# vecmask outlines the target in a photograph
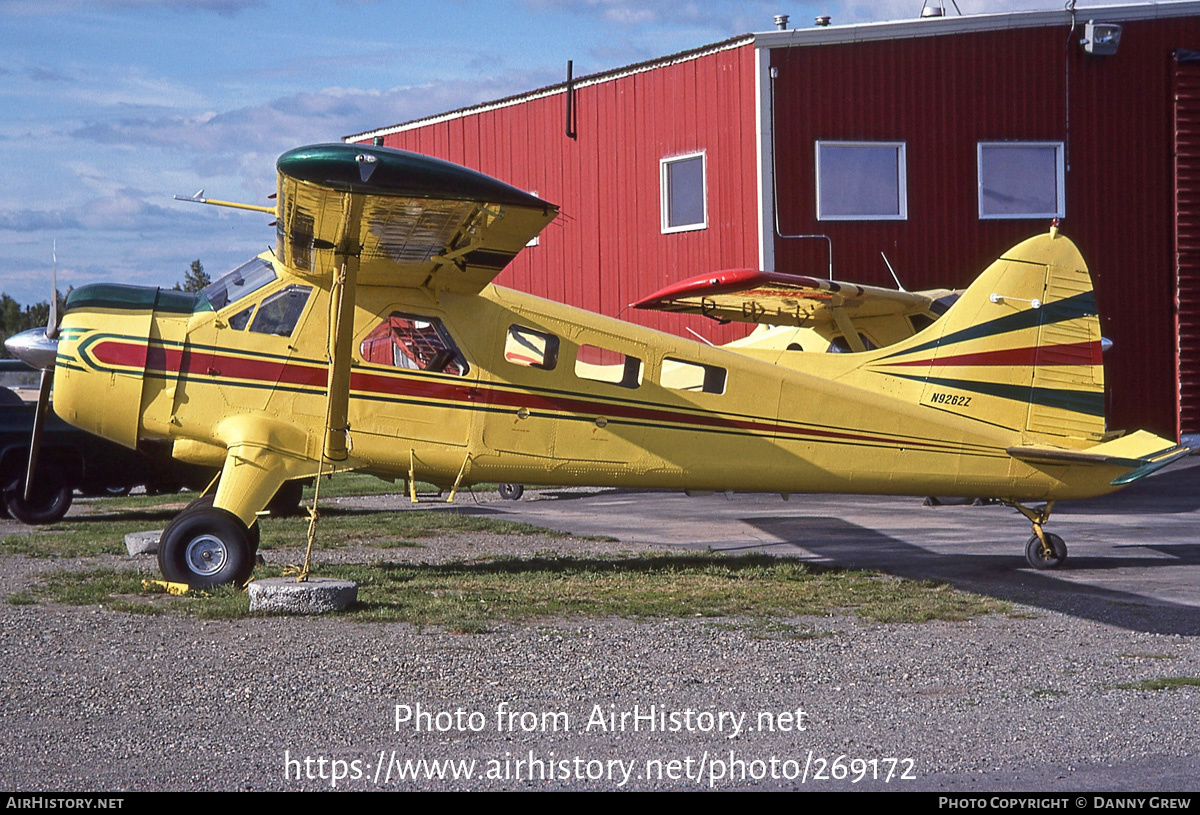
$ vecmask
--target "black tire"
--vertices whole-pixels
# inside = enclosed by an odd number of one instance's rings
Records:
[[[10,518],[11,516],[7,509],[7,505],[4,493],[0,491],[0,520]]]
[[[206,495],[193,500],[179,513],[174,520],[178,520],[184,514],[200,510],[212,510],[215,500],[215,495]],[[252,556],[257,554],[260,542],[261,534],[261,526],[256,522],[248,528],[249,543]],[[166,529],[160,540],[160,546],[166,534]]]
[[[1037,535],[1031,536],[1026,547],[1026,557],[1028,562],[1034,569],[1041,570],[1057,569],[1067,559],[1067,548],[1062,538],[1052,533],[1044,533],[1047,543],[1053,552],[1051,556],[1047,556]]]
[[[30,500],[26,501],[23,496],[24,489],[23,481],[19,481],[6,492],[5,503],[9,514],[17,520],[28,525],[37,525],[53,523],[63,518],[71,506],[73,498],[72,486],[61,483],[51,475],[41,475],[35,485]]]
[[[231,513],[221,509],[199,507],[192,510],[186,510],[174,519],[164,531],[158,549],[158,562],[160,570],[166,580],[186,584],[193,588],[209,588],[226,584],[242,585],[247,581],[256,562],[249,543],[249,531],[241,521]]]
[[[522,497],[524,490],[523,485],[516,483],[500,483],[498,486],[498,493],[500,497],[506,500],[518,500]]]
[[[298,514],[303,498],[304,480],[295,480],[284,482],[268,503],[266,508],[272,516],[281,517],[292,516]]]

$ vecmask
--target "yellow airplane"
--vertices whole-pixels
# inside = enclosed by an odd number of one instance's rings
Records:
[[[1035,568],[1054,568],[1067,557],[1062,538],[1042,530],[1055,501],[1109,493],[1183,456],[1188,450],[1147,432],[1109,433],[1105,426],[1099,323],[1088,270],[1074,245],[1055,230],[1020,243],[991,265],[936,322],[888,346],[844,354],[796,352],[777,347],[715,348],[495,286],[490,281],[558,213],[555,206],[487,176],[439,160],[381,147],[329,144],[296,149],[279,157],[276,207],[277,245],[195,294],[113,284],[86,285],[71,292],[61,323],[10,342],[10,348],[53,374],[54,408],[67,422],[132,447],[147,439],[171,439],[176,458],[222,468],[215,492],[177,515],[161,536],[158,564],[167,580],[201,586],[247,581],[255,563],[256,515],[284,482],[343,469],[457,487],[483,481],[557,485],[606,485],[687,490],[994,496],[1018,508],[1034,526],[1025,553]]]

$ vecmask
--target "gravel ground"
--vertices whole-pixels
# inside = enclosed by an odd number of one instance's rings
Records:
[[[144,617],[89,607],[19,606],[0,604],[0,666],[3,676],[0,788],[23,790],[522,789],[728,789],[1095,790],[1200,790],[1197,740],[1200,687],[1155,692],[1117,688],[1117,684],[1164,676],[1200,676],[1200,644],[1195,637],[1135,633],[1077,617],[1026,607],[964,623],[881,625],[846,617],[791,619],[792,630],[739,619],[554,621],[496,626],[486,634],[461,635],[398,624],[349,623],[333,619],[261,618],[219,623],[174,616]],[[556,538],[451,535],[422,549],[389,549],[383,557],[426,560],[492,553],[637,551],[646,547]],[[22,589],[48,570],[131,563],[119,557],[48,560],[0,555],[0,598]],[[473,777],[428,778],[421,760],[456,762]],[[350,549],[321,559],[362,559],[378,552]],[[398,710],[430,714],[396,724]],[[299,556],[274,550],[272,563]]]

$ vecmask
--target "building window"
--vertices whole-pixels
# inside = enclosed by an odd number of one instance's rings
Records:
[[[537,247],[540,243],[540,231],[538,234],[529,239],[526,245],[527,248],[532,247]],[[535,190],[528,190],[529,194],[537,197],[539,193]]]
[[[905,220],[907,215],[905,144],[900,142],[816,142],[817,191],[817,220]]]
[[[978,148],[979,218],[984,219],[1005,219],[1061,217],[1065,216],[1063,143],[1059,142],[979,142]]]
[[[707,227],[705,153],[697,153],[688,155],[662,159],[660,163],[661,177],[662,233],[702,229]]]

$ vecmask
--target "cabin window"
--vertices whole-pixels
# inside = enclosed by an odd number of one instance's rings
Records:
[[[202,291],[214,310],[219,310],[240,300],[275,280],[276,276],[273,264],[261,258],[255,258],[237,267],[206,287]]]
[[[1063,144],[1059,142],[979,142],[978,150],[979,218],[984,219],[1009,219],[1065,217]]]
[[[724,368],[665,357],[662,368],[660,383],[664,388],[716,394],[724,394],[727,373]]]
[[[590,345],[581,345],[576,356],[575,375],[580,378],[613,384],[627,388],[638,388],[642,380],[642,360],[613,350]]]
[[[230,327],[236,330],[243,330],[247,327],[256,307],[252,305],[230,317],[228,322]]]
[[[259,306],[250,327],[250,332],[280,336],[290,336],[298,323],[311,292],[311,287],[300,285],[291,285],[266,298]]]
[[[816,143],[817,209],[818,220],[906,220],[907,214],[905,144],[901,142],[853,142],[830,141]]]
[[[393,312],[369,333],[359,347],[364,362],[386,365],[399,368],[439,373],[455,376],[465,376],[469,367],[439,318]]]
[[[660,163],[661,183],[661,228],[663,233],[703,229],[707,227],[706,197],[706,155],[702,152],[688,155],[662,159]]]
[[[559,346],[559,339],[554,335],[521,326],[513,325],[508,330],[504,351],[505,360],[512,364],[552,371],[557,365]]]

